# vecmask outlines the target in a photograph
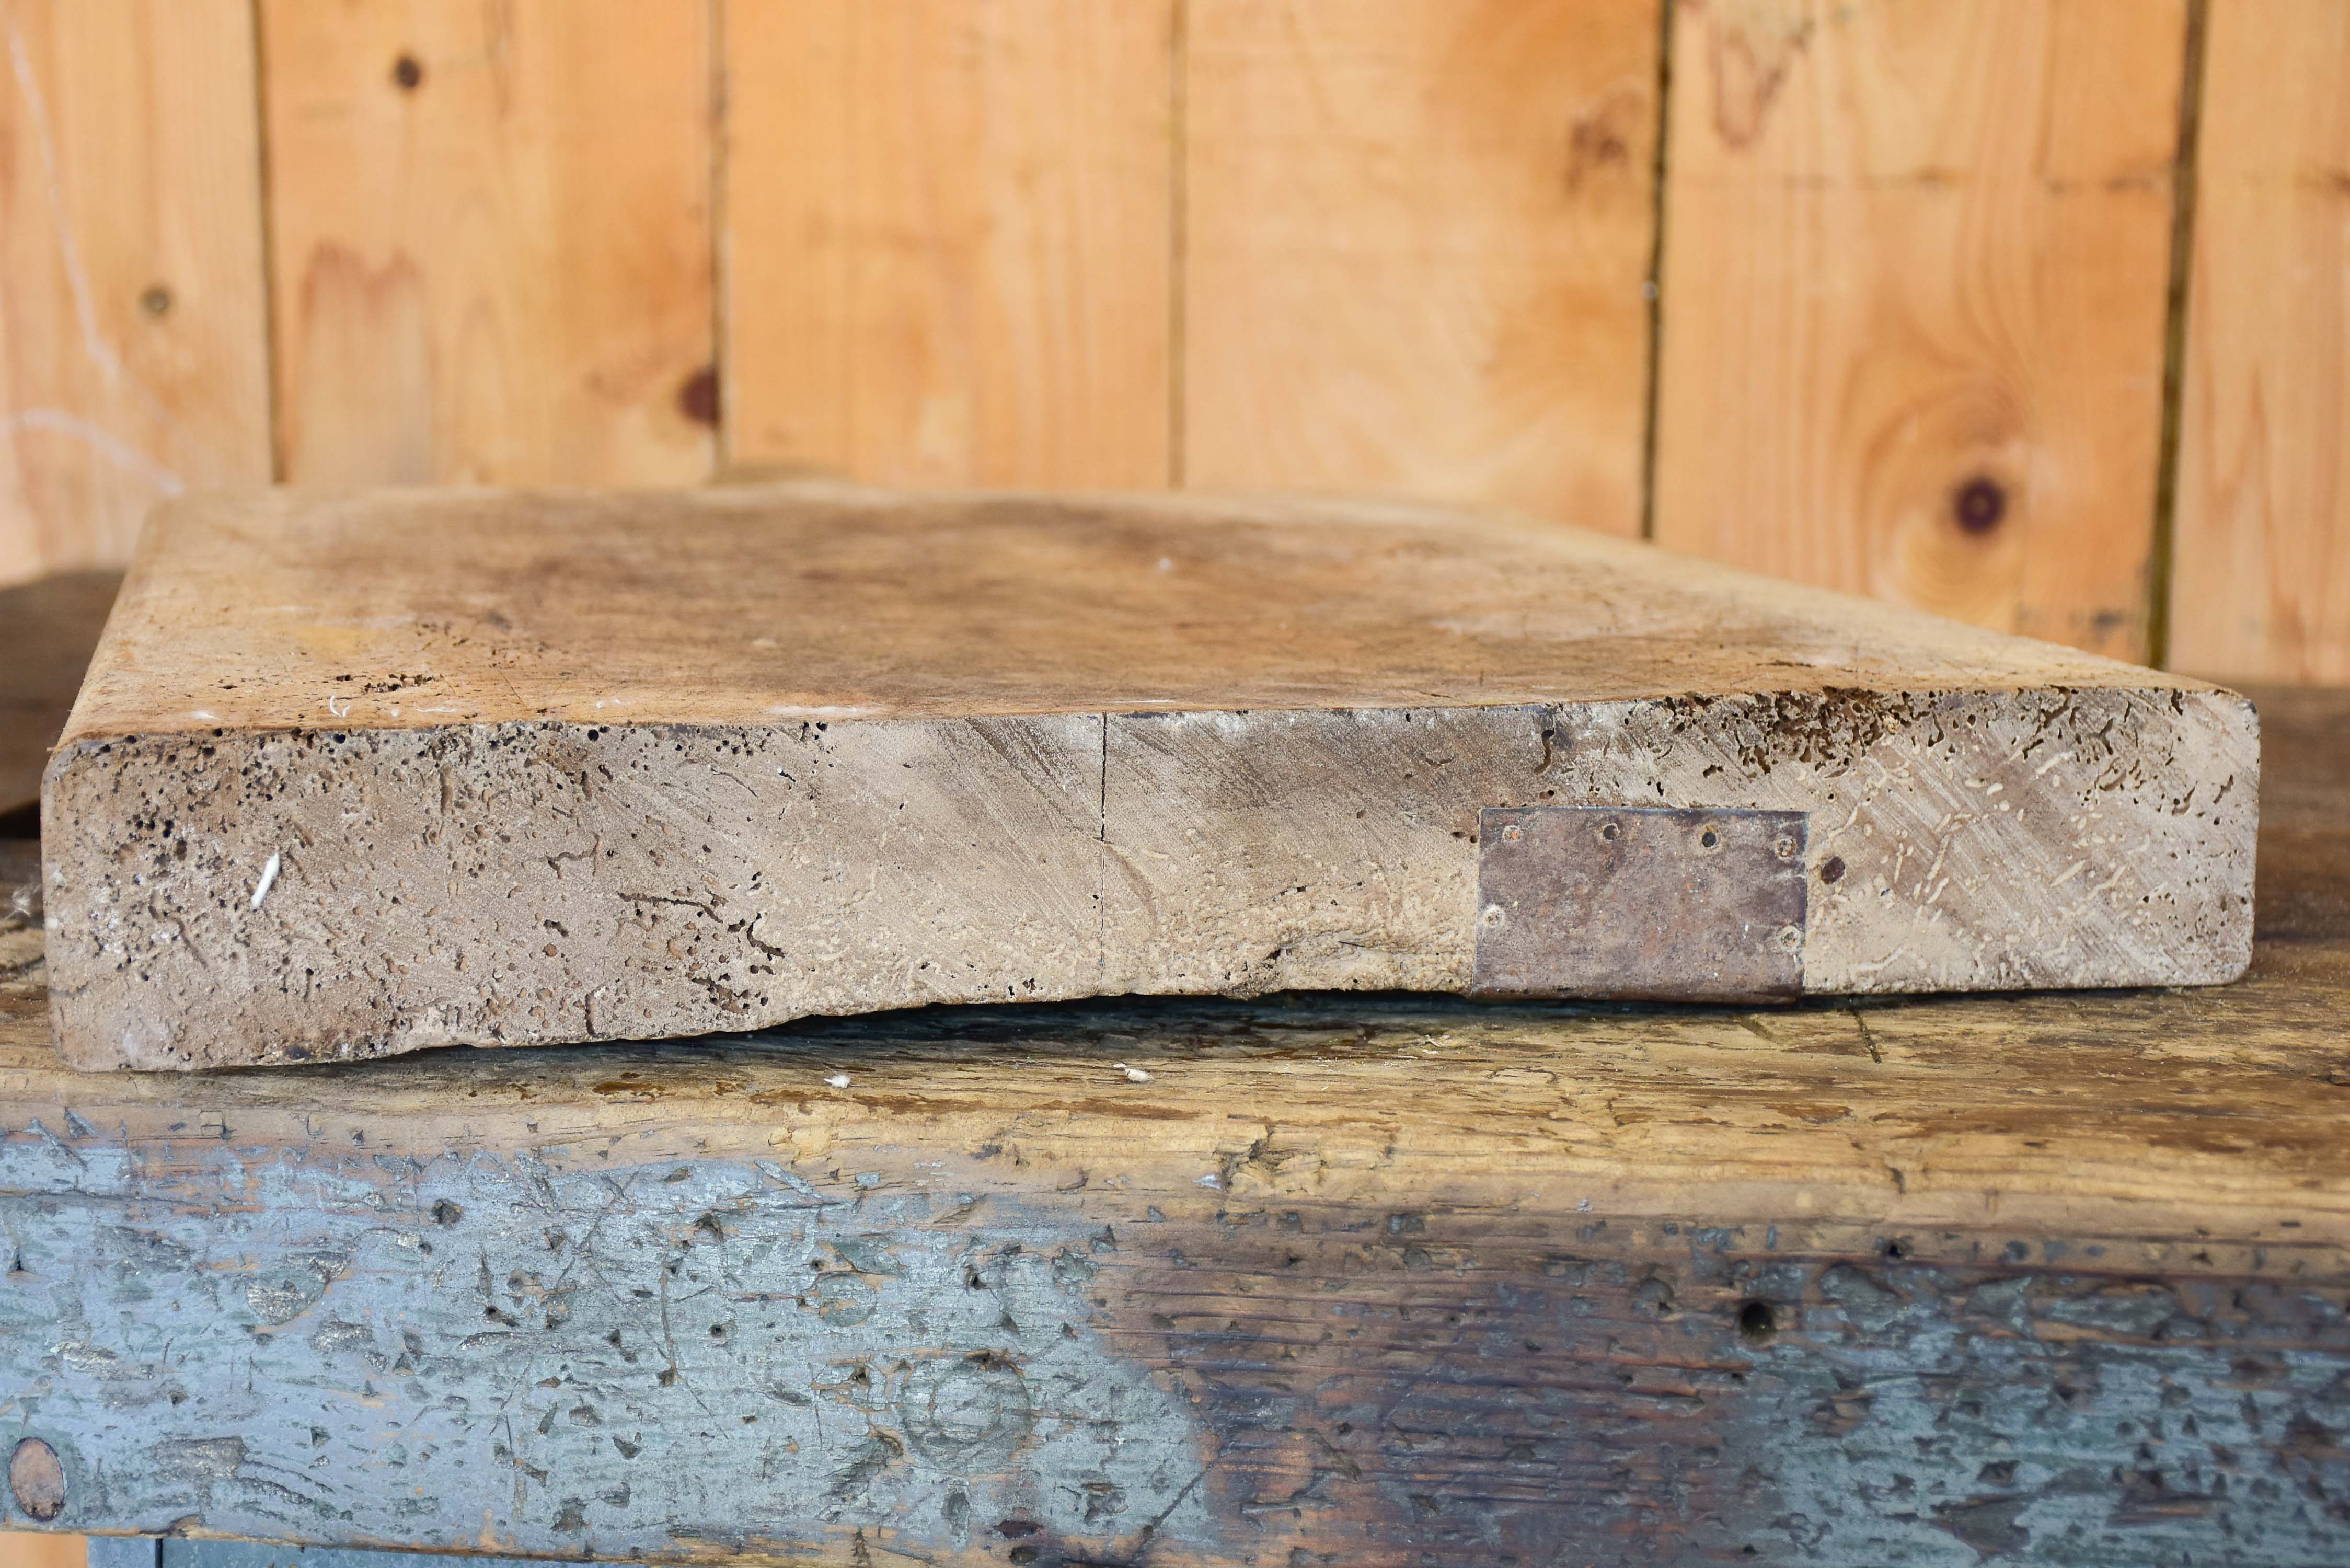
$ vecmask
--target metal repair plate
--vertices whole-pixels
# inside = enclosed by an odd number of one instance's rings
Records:
[[[1472,995],[1719,1001],[1789,998],[1801,994],[1806,909],[1806,814],[1788,811],[1545,806],[1485,808],[1481,814],[1477,940]]]

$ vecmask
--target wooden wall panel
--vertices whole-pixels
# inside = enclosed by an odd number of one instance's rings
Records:
[[[1191,0],[1185,48],[1184,478],[1195,485],[1399,492],[1508,506],[1623,534],[1639,529],[1648,353],[1647,271],[1652,254],[1659,15],[1650,0]]]
[[[2129,657],[2149,652],[2149,576],[2168,564],[2170,662],[2247,678],[2350,678],[2350,5],[2329,0],[0,0],[0,581],[123,557],[155,498],[278,473],[299,482],[693,483],[714,472],[823,471],[899,483],[1302,488],[1426,494],[1563,517],[1740,562]],[[2210,16],[2172,560],[2153,559],[2174,166],[2189,4]],[[1654,186],[1659,39],[1674,45],[1667,189]],[[1665,211],[1653,431],[1647,278]]]
[[[2181,669],[2256,679],[2350,680],[2350,7],[2336,0],[2212,0],[2208,25],[2171,605],[2171,662]]]
[[[727,0],[723,26],[728,62],[725,366],[729,461],[744,469],[806,469],[906,483],[1158,485],[1169,478],[1172,0]]]
[[[1978,0],[1962,5],[1854,0],[1678,0],[1669,135],[1655,518],[1663,543],[1778,574],[1874,594],[1976,622],[2127,657],[2146,652],[2185,0]]]
[[[85,1568],[88,1557],[86,1539],[80,1536],[50,1534],[30,1532],[0,1532],[0,1568]]]
[[[286,477],[296,482],[667,483],[700,480],[712,468],[712,57],[707,5],[622,0],[263,0],[280,451]]]
[[[265,296],[252,31],[245,0],[0,0],[0,581],[126,558],[147,509],[164,495],[269,478]]]

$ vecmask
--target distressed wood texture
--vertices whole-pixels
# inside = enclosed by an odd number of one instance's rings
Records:
[[[2171,585],[2171,656],[2183,667],[2230,671],[2246,678],[2344,680],[2350,675],[2350,110],[2341,87],[2350,67],[2350,9],[2328,0],[2211,0],[2209,23],[2179,459],[2176,567]]]
[[[0,79],[0,582],[127,561],[145,514],[161,496],[268,480],[270,462],[259,160],[251,21],[245,0],[5,0],[0,14],[6,58]]]
[[[359,0],[341,5],[263,0],[279,433],[284,476],[297,483],[677,483],[706,477],[715,459],[711,195],[712,73],[708,6],[618,0]]]
[[[1677,0],[1654,510],[1658,539],[1720,559],[2132,659],[2146,656],[2185,0],[1991,0],[1961,5],[1815,0]]]
[[[1659,27],[1655,0],[1396,1],[1367,5],[1345,0],[1190,0],[1184,51],[1183,477],[1195,486],[1385,492],[1506,506],[1617,534],[1640,531],[1649,310],[1643,293],[1653,248]]]
[[[727,0],[724,26],[727,61],[726,436],[728,461],[741,469],[818,471],[891,483],[1154,486],[1170,477],[1170,100],[1173,0],[923,0],[874,6],[860,0]]]
[[[1190,497],[939,495],[818,487],[648,494],[413,491],[180,504],[156,519],[49,772],[45,792],[57,1027],[77,1064],[158,1067],[358,1057],[431,1045],[668,1036],[925,1002],[1160,992],[1477,988],[1482,939],[1480,813],[1491,807],[1637,806],[1808,812],[1802,922],[1740,927],[1742,942],[1784,944],[1803,991],[1853,992],[2203,982],[2233,978],[2248,956],[2258,735],[2244,699],[2199,683],[1544,524],[1398,505]]]
[[[1808,1565],[2317,1563],[2350,1559],[2350,1147],[2341,1019],[2350,1012],[2350,699],[2305,693],[2268,707],[2275,781],[2263,828],[2262,933],[2251,978],[2228,990],[1822,1003],[1770,1011],[1280,999],[943,1010],[663,1047],[619,1045],[186,1076],[76,1076],[47,1044],[36,958],[0,989],[0,1210],[11,1254],[0,1288],[0,1376],[10,1440],[57,1457],[53,1530],[143,1531],[692,1563],[743,1552],[831,1563],[1801,1563]]]

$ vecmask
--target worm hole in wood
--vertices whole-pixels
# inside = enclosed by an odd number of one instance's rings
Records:
[[[402,91],[413,91],[421,85],[424,75],[423,67],[412,54],[403,53],[395,59],[391,74],[394,84]]]
[[[1779,1326],[1777,1311],[1770,1303],[1751,1299],[1742,1304],[1738,1314],[1738,1324],[1740,1334],[1750,1343],[1758,1345],[1767,1343],[1775,1334]]]

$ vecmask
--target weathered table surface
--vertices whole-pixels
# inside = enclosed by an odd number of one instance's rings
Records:
[[[524,1554],[695,1561],[743,1553],[845,1563],[2345,1563],[2350,1548],[2350,698],[2268,694],[2258,943],[2251,977],[2222,990],[1729,1008],[1492,1006],[1395,997],[940,1010],[682,1044],[432,1053],[374,1064],[151,1077],[65,1073],[48,1047],[34,933],[0,991],[0,1383],[14,1431],[8,1528],[190,1533]]]

